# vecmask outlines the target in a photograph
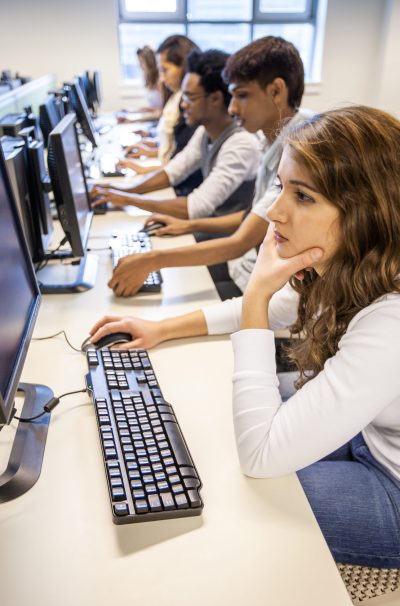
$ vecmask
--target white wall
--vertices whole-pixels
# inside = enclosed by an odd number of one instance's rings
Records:
[[[122,92],[117,29],[117,0],[0,0],[0,19],[1,25],[0,48],[1,68],[11,68],[36,77],[48,73],[55,73],[61,82],[86,69],[100,68],[102,74],[104,93],[104,109],[117,109],[128,103],[120,97]],[[303,105],[322,110],[348,102],[376,105],[400,115],[398,104],[400,97],[400,0],[329,0],[328,5],[325,41],[322,64],[322,81],[319,87],[309,86]]]

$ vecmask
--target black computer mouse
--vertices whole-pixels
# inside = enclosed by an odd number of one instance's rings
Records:
[[[115,332],[107,335],[101,338],[95,343],[91,342],[91,337],[86,338],[81,346],[81,350],[84,352],[91,348],[100,349],[113,346],[113,345],[131,342],[133,338],[131,334],[126,332]]]
[[[141,230],[143,232],[150,236],[155,235],[156,231],[160,228],[164,227],[166,223],[160,222],[154,222],[143,227]]]

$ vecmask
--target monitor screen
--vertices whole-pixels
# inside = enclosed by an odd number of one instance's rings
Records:
[[[93,212],[90,206],[90,202],[83,169],[76,129],[76,118],[74,112],[66,115],[50,134],[48,146],[48,167],[59,218],[65,233],[71,246],[73,255],[77,257],[84,257]]]
[[[26,243],[23,236],[5,165],[3,153],[0,148],[0,307],[0,425],[10,422],[14,406],[14,399],[40,303],[40,296]]]
[[[89,109],[80,86],[78,79],[75,79],[71,85],[70,94],[70,98],[73,111],[76,113],[77,119],[80,124],[84,134],[95,147],[97,146],[97,140],[95,128],[89,112]]]

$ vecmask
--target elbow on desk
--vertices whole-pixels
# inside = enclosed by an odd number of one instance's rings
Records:
[[[255,479],[270,479],[284,476],[294,472],[294,469],[288,469],[284,462],[275,460],[274,462],[268,454],[268,447],[262,447],[255,449],[250,453],[245,451],[238,444],[238,455],[242,473],[247,477]]]

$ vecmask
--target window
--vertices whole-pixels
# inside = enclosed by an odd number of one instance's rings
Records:
[[[119,0],[120,12],[119,39],[123,78],[128,80],[141,77],[135,50],[147,43],[155,49],[168,36],[174,34],[186,34],[198,44],[201,49],[219,48],[231,53],[258,38],[268,35],[280,36],[292,42],[299,50],[305,67],[306,81],[315,75],[314,63],[314,50],[316,46],[318,14],[320,8],[326,4],[326,0],[229,0],[229,3],[221,0],[139,0]]]

